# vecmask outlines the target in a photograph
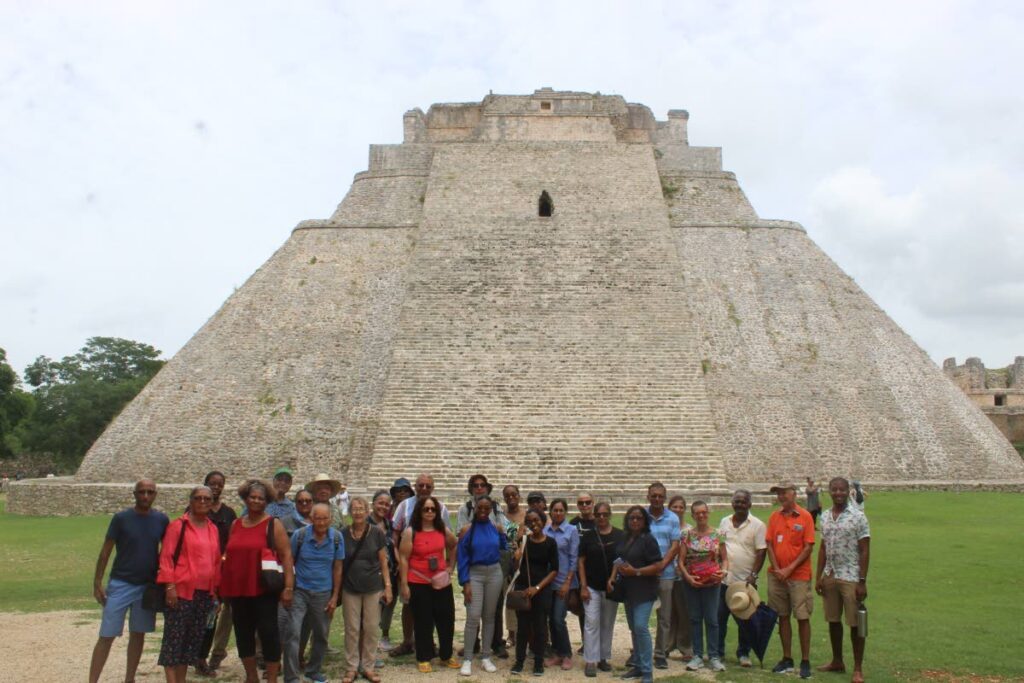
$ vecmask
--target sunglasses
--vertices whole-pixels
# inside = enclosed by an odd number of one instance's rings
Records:
[[[314,502],[313,501],[312,499],[300,499],[296,501],[297,506],[298,505],[310,505]]]
[[[593,501],[589,500],[580,500],[582,501],[577,501],[577,505],[582,507],[583,506],[589,506],[593,504]]]
[[[599,512],[594,515],[597,517],[603,518],[607,518],[611,516],[612,515],[608,512]]]
[[[423,507],[422,510],[423,513],[428,513],[426,512],[434,513],[438,510],[437,509],[436,507],[431,506],[429,507]]]
[[[481,481],[477,481],[472,484],[471,487],[475,489],[482,489],[487,487],[486,483]]]

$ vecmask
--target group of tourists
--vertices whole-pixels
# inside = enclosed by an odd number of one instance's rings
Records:
[[[379,653],[414,654],[419,672],[432,672],[434,660],[469,677],[476,663],[486,673],[498,671],[494,658],[513,658],[511,674],[542,676],[546,668],[575,669],[574,655],[582,655],[584,676],[612,671],[612,641],[619,604],[623,604],[632,648],[620,678],[651,681],[655,669],[667,669],[670,652],[679,651],[689,670],[725,671],[725,637],[730,616],[740,625],[736,658],[741,667],[751,667],[751,643],[745,627],[760,604],[757,582],[766,559],[768,605],[777,615],[783,655],[774,672],[794,672],[791,616],[798,620],[801,678],[810,677],[810,619],[814,591],[822,595],[833,655],[821,671],[844,672],[842,620],[849,625],[854,655],[853,681],[862,681],[864,638],[857,630],[857,613],[866,596],[870,530],[862,510],[850,504],[850,484],[840,477],[828,484],[834,507],[821,514],[821,539],[816,571],[811,572],[816,520],[796,502],[797,487],[787,483],[771,488],[781,504],[765,524],[751,514],[751,493],[739,489],[732,497],[732,513],[713,526],[707,503],[670,495],[658,481],[648,487],[648,506],[631,506],[616,529],[611,506],[582,491],[574,498],[578,513],[569,519],[569,501],[533,491],[523,500],[516,484],[504,486],[499,500],[486,476],[477,473],[468,480],[468,499],[452,514],[434,495],[434,478],[422,473],[414,482],[401,478],[369,499],[345,495],[341,482],[321,473],[292,496],[293,474],[281,467],[270,481],[252,478],[239,485],[240,516],[222,498],[226,482],[221,472],[209,472],[203,484],[190,491],[186,512],[172,521],[153,507],[157,485],[146,478],[135,484],[135,505],[114,515],[97,562],[93,593],[105,609],[90,669],[90,681],[98,681],[114,638],[121,635],[129,612],[128,680],[134,679],[146,633],[155,630],[155,610],[165,612],[159,661],[169,682],[184,681],[189,667],[205,677],[218,674],[232,629],[247,683],[258,683],[260,666],[271,683],[282,673],[287,683],[327,681],[323,668],[332,621],[339,605],[344,623],[345,682],[381,680]],[[455,654],[455,580],[467,609],[462,649]],[[395,605],[400,605],[401,636],[390,640]],[[578,621],[582,647],[574,650],[571,621]],[[117,552],[106,588],[102,580],[114,548]],[[652,612],[657,615],[654,637],[649,626]]]

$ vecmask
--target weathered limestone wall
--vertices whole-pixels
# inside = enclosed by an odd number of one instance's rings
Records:
[[[942,365],[945,375],[969,397],[1011,443],[1024,443],[1024,356],[1017,356],[1012,364],[1004,368],[987,369],[978,357],[968,358],[963,366],[957,366],[955,358],[947,358]]]
[[[1022,479],[1024,466],[1012,448],[899,327],[801,231],[788,229],[684,228],[675,231],[682,264],[686,299],[700,324],[707,385],[729,478],[758,481],[842,473],[866,480]]]
[[[673,488],[723,488],[725,483],[701,376],[694,325],[681,296],[679,269],[651,146],[614,143],[507,143],[451,144],[436,148],[425,204],[425,217],[409,277],[409,296],[403,309],[375,452],[368,466],[368,489],[389,482],[397,472],[434,471],[440,489],[463,490],[468,474],[482,470],[494,479],[552,490],[571,485],[617,491],[640,500],[650,480],[662,478]],[[538,199],[542,190],[549,192],[555,207],[552,218],[538,217]]]
[[[266,474],[282,464],[294,467],[299,480],[323,470],[340,472],[350,458],[370,452],[376,428],[378,406],[397,317],[405,289],[404,272],[415,238],[410,230],[333,229],[296,231],[284,246],[230,299],[131,403],[91,449],[75,478],[89,482],[133,481],[144,474],[163,482],[197,482],[208,469],[223,469],[231,480],[256,473]]]

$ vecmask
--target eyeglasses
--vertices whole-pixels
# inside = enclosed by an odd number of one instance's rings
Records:
[[[298,505],[310,505],[314,502],[313,501],[312,499],[300,499],[295,501],[297,506]]]
[[[631,521],[644,521],[644,517],[636,515],[633,515],[628,518],[630,522]]]
[[[607,512],[599,512],[594,514],[596,515],[594,516],[601,518],[607,518],[611,516],[611,513]]]
[[[202,502],[212,502],[212,497],[210,496],[194,496],[191,500]]]
[[[471,488],[476,489],[482,489],[487,488],[487,486],[486,482],[480,481],[476,481],[471,484]]]

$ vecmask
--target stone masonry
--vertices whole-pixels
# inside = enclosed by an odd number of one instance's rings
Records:
[[[1024,356],[1017,356],[1012,364],[1004,368],[986,369],[980,358],[968,358],[963,366],[957,366],[955,358],[947,358],[943,364],[944,372],[982,411],[1008,440],[1016,444],[1024,444]]]
[[[481,470],[495,481],[558,494],[585,488],[619,503],[639,500],[655,478],[688,495],[721,496],[738,484],[759,486],[782,477],[849,475],[882,486],[1024,486],[1024,463],[989,420],[795,223],[759,219],[731,172],[722,171],[721,149],[689,146],[687,112],[675,109],[659,122],[647,107],[613,96],[542,89],[525,96],[488,95],[481,103],[442,104],[405,113],[403,144],[370,146],[369,164],[330,219],[301,221],[283,247],[236,292],[105,431],[73,477],[14,485],[7,509],[31,513],[36,494],[60,492],[66,514],[127,505],[132,480],[147,474],[177,491],[217,467],[234,481],[288,464],[301,482],[324,470],[347,480],[353,491],[368,491],[423,470],[434,472],[442,498],[459,500],[469,474]],[[551,216],[539,215],[542,191],[554,204]]]

